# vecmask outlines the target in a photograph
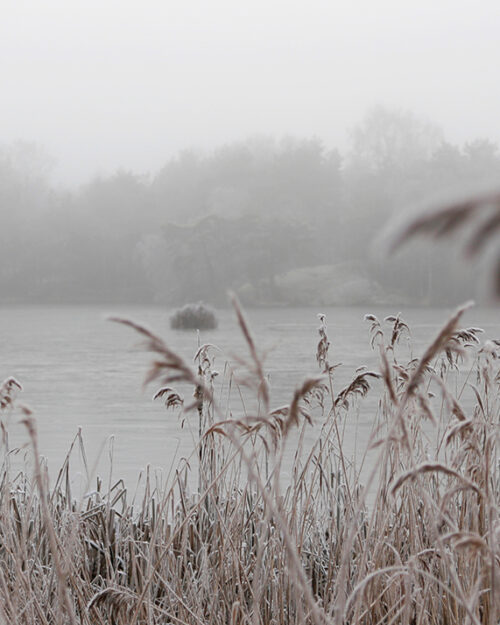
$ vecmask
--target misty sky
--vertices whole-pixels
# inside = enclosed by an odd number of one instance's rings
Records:
[[[139,172],[154,171],[181,148],[194,147],[208,148],[256,134],[319,136],[329,147],[346,145],[347,131],[375,104],[407,109],[440,125],[449,140],[459,142],[486,136],[500,143],[500,2],[496,0],[343,1],[287,0],[1,0],[0,37],[0,144],[19,139],[38,142],[56,159],[52,180],[65,184],[82,183],[97,173],[108,174],[121,167]]]

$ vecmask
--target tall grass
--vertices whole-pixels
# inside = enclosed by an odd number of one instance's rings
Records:
[[[318,375],[304,380],[285,406],[274,408],[263,361],[243,313],[235,301],[236,314],[249,352],[234,359],[222,377],[214,374],[210,345],[201,347],[192,366],[170,350],[162,340],[147,328],[126,320],[117,320],[139,333],[154,358],[145,382],[158,384],[167,407],[195,420],[200,437],[192,459],[178,467],[173,483],[161,488],[147,476],[142,499],[134,502],[121,481],[105,487],[102,479],[80,502],[72,495],[69,455],[52,487],[38,452],[35,420],[16,400],[17,383],[8,380],[1,389],[3,463],[0,488],[0,607],[7,623],[148,624],[191,624],[272,625],[305,624],[427,625],[498,624],[500,603],[499,553],[500,549],[498,440],[500,363],[498,343],[483,340],[479,328],[461,328],[462,309],[455,313],[419,358],[403,359],[407,349],[399,342],[411,332],[400,315],[381,320],[367,314],[369,337],[381,360],[378,371],[358,370],[349,385],[337,389],[336,366],[331,365],[326,320],[321,316],[317,354]],[[356,460],[345,453],[344,433],[354,411],[363,411],[364,397],[370,393],[379,397],[373,430],[369,446],[371,469],[361,474],[362,455]],[[12,471],[6,420],[8,413],[21,414],[30,438],[35,471]],[[255,410],[235,415],[222,397],[238,383],[253,393]],[[190,385],[194,401],[184,400],[175,388]],[[314,422],[317,438],[312,446],[305,441]],[[85,454],[80,433],[72,444]],[[294,449],[290,463],[284,459],[285,449]],[[196,489],[189,474],[199,472]]]

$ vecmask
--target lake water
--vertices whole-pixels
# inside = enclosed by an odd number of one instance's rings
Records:
[[[151,355],[133,349],[138,339],[132,331],[107,320],[110,315],[118,315],[144,323],[164,338],[167,344],[191,361],[198,345],[196,333],[170,330],[169,311],[162,308],[130,307],[68,307],[0,307],[0,377],[15,376],[24,387],[18,399],[33,409],[37,421],[41,453],[48,458],[50,471],[54,473],[62,462],[72,439],[81,425],[91,465],[99,459],[99,472],[106,472],[109,464],[109,441],[112,436],[114,450],[113,473],[116,478],[123,477],[133,489],[141,469],[147,466],[168,471],[180,457],[189,455],[193,445],[189,428],[182,429],[176,412],[167,412],[161,402],[151,402],[155,386],[142,390],[142,381]],[[335,384],[338,390],[351,379],[356,368],[362,365],[375,368],[377,359],[368,342],[368,325],[364,320],[365,313],[372,312],[381,318],[399,311],[387,308],[353,308],[315,309],[274,308],[249,310],[246,314],[260,350],[268,350],[266,361],[270,381],[273,407],[289,402],[295,386],[307,375],[318,373],[315,355],[317,342],[318,312],[326,313],[331,347],[330,363],[344,363],[336,372]],[[247,353],[234,313],[228,309],[219,312],[219,330],[201,333],[201,343],[213,343],[223,350],[216,358],[215,368],[222,372],[228,355]],[[403,317],[412,327],[414,355],[419,355],[449,315],[449,310],[423,309],[403,309]],[[480,325],[492,339],[500,336],[500,317],[498,309],[473,309],[466,314],[463,325]],[[361,444],[367,440],[376,408],[376,395],[361,403],[356,423],[356,432]],[[27,437],[24,429],[13,415],[9,428],[12,446],[26,444]],[[241,410],[241,404],[234,407],[235,411]]]

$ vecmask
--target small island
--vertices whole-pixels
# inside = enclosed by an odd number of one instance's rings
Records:
[[[170,325],[172,329],[176,329],[187,330],[191,329],[206,330],[218,328],[218,321],[215,311],[210,307],[201,302],[194,304],[187,304],[174,312],[170,319]]]

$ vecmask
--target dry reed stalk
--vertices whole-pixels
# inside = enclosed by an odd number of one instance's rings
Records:
[[[61,547],[58,540],[53,524],[48,504],[47,488],[45,482],[42,472],[38,447],[38,440],[35,422],[28,409],[23,408],[25,417],[23,421],[28,431],[33,448],[33,452],[35,469],[35,479],[39,493],[44,525],[44,527],[48,535],[51,554],[58,582],[58,588],[61,599],[61,607],[64,606],[64,615],[62,612],[56,615],[58,623],[62,623],[65,615],[69,621],[70,625],[76,625],[76,619],[73,605],[70,598],[68,590],[67,570],[65,564],[60,552]]]
[[[234,294],[230,294],[230,299],[236,314],[238,323],[244,337],[250,353],[251,362],[247,363],[243,360],[239,361],[245,365],[248,371],[256,376],[257,382],[257,397],[262,399],[264,414],[268,414],[270,409],[270,403],[268,383],[264,373],[264,369],[262,360],[258,353],[253,337],[248,324],[246,320],[238,299]]]

